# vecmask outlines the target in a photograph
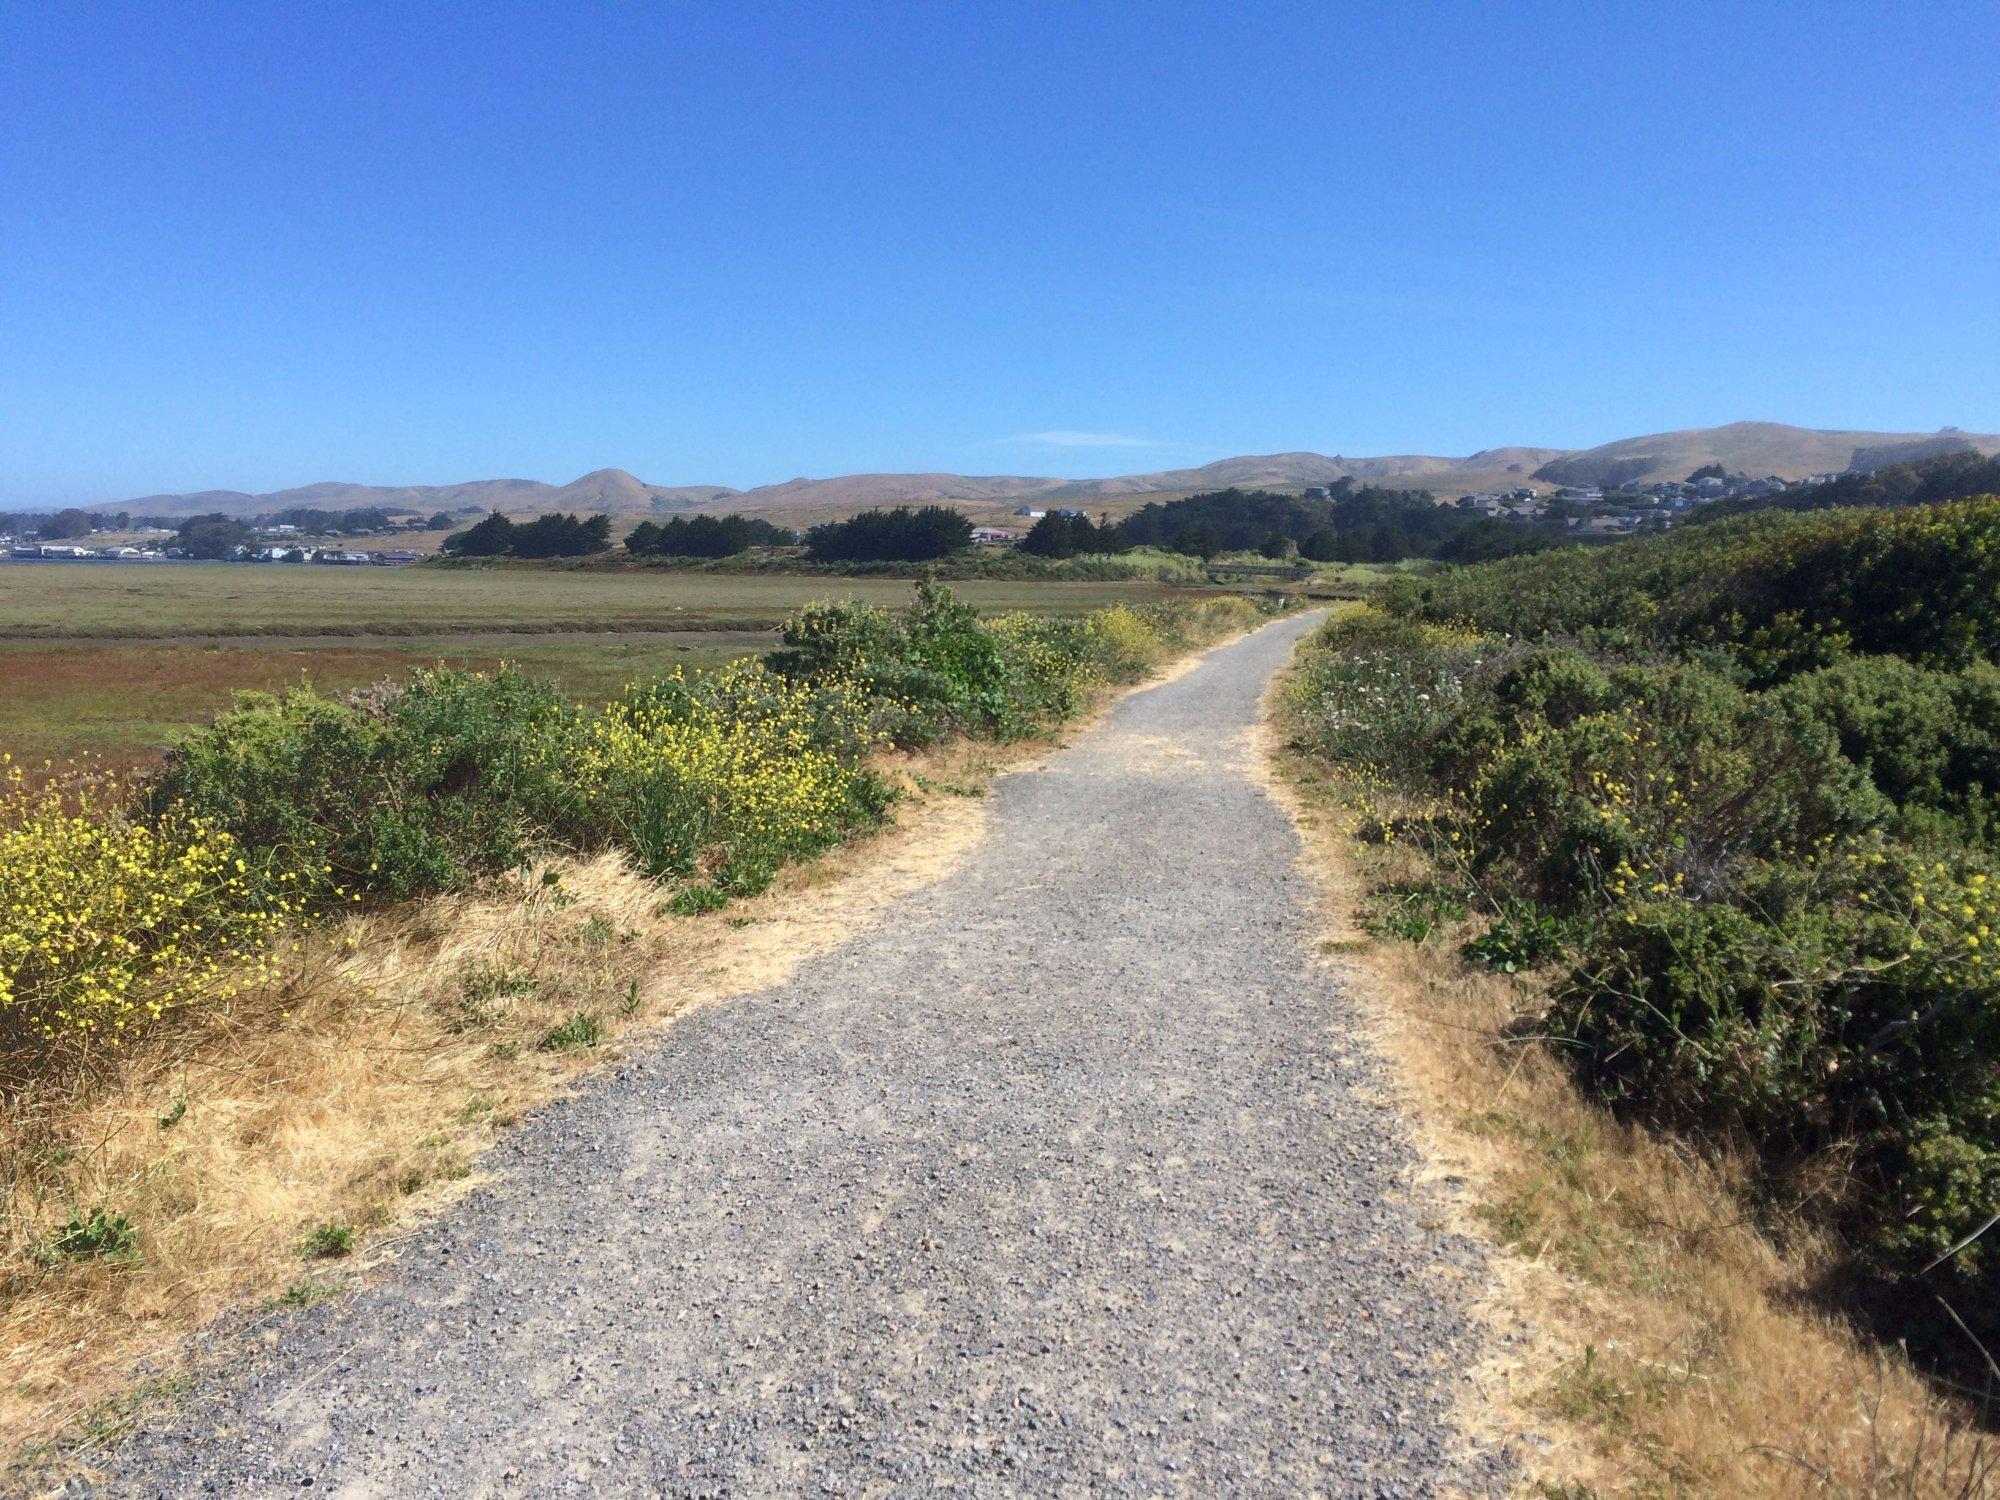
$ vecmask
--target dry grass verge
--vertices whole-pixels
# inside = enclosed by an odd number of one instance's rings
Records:
[[[1441,929],[1421,945],[1371,937],[1362,924],[1369,891],[1426,873],[1419,852],[1358,842],[1352,814],[1323,765],[1282,748],[1273,732],[1266,743],[1271,789],[1292,811],[1304,834],[1307,866],[1324,898],[1326,959],[1373,1022],[1435,1179],[1445,1185],[1463,1227],[1494,1245],[1494,1280],[1482,1309],[1495,1351],[1475,1377],[1466,1421],[1477,1433],[1512,1437],[1530,1495],[1982,1496],[2000,1491],[2000,1451],[1973,1411],[1926,1384],[1900,1356],[1813,1307],[1810,1291],[1825,1254],[1808,1235],[1788,1235],[1782,1247],[1753,1222],[1726,1160],[1704,1159],[1676,1141],[1625,1125],[1581,1095],[1555,1056],[1520,1024],[1537,1012],[1533,980],[1470,970],[1457,955],[1473,925]]]

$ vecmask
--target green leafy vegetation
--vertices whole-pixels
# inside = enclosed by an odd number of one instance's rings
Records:
[[[1520,638],[1573,636],[1610,651],[1665,650],[1727,658],[1725,669],[1762,685],[1856,654],[1897,656],[1924,666],[1960,669],[1995,658],[2000,639],[2000,501],[1990,496],[1930,506],[1804,514],[1764,513],[1624,543],[1600,552],[1564,551],[1391,583],[1384,602],[1396,615]]]
[[[537,1044],[540,1050],[553,1052],[595,1047],[603,1040],[602,1022],[588,1012],[576,1011],[544,1033]]]
[[[796,542],[795,533],[762,520],[736,516],[717,517],[705,515],[693,517],[675,517],[663,524],[649,521],[640,522],[625,539],[624,547],[631,555],[697,558],[721,558],[739,555],[753,547],[790,546]]]
[[[1031,555],[1056,559],[1064,559],[1093,554],[1114,554],[1127,550],[1132,544],[1120,527],[1114,524],[1099,525],[1083,514],[1073,514],[1060,510],[1049,512],[1038,518],[1019,544],[1021,550]]]
[[[128,1259],[137,1253],[138,1232],[128,1217],[98,1205],[86,1213],[77,1209],[57,1230],[51,1242],[51,1251],[56,1258],[70,1261]]]
[[[1894,508],[1748,516],[1592,551],[1548,554],[1389,582],[1383,610],[1334,621],[1313,640],[1294,683],[1292,706],[1301,745],[1338,765],[1366,815],[1365,835],[1422,847],[1441,881],[1492,923],[1465,946],[1468,962],[1508,972],[1549,972],[1540,1024],[1591,1091],[1629,1113],[1750,1149],[1772,1197],[1841,1231],[1853,1265],[1934,1349],[1968,1343],[1930,1302],[1940,1296],[1983,1339],[2000,1331],[2000,1239],[1979,1232],[2000,1207],[2000,555],[2000,497]],[[1383,893],[1381,930],[1418,938],[1435,925],[1408,893]]]
[[[344,1257],[352,1252],[354,1245],[354,1232],[348,1225],[323,1223],[311,1230],[301,1242],[301,1255],[308,1259],[327,1259]]]
[[[1265,555],[1286,556],[1288,544],[1307,560],[1322,562],[1393,562],[1416,557],[1469,561],[1541,550],[1562,541],[1561,531],[1500,521],[1437,503],[1429,491],[1381,489],[1342,479],[1323,497],[1231,489],[1146,505],[1116,527],[1127,545],[1158,546],[1208,558],[1224,552],[1273,550]]]
[[[188,518],[178,524],[176,543],[186,556],[197,559],[216,560],[229,558],[237,547],[249,545],[257,536],[255,529],[245,522],[218,513]]]
[[[807,557],[814,562],[884,561],[895,562],[925,562],[944,558],[971,546],[972,522],[949,506],[932,505],[919,508],[902,507],[865,511],[846,520],[824,523],[809,530],[806,541]]]
[[[508,557],[542,559],[589,556],[609,549],[611,518],[601,514],[582,519],[573,514],[549,514],[518,524],[496,511],[468,529],[446,537],[441,546],[446,553],[464,557]]]

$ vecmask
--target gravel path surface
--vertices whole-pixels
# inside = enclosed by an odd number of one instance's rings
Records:
[[[123,1449],[105,1489],[120,1494],[329,1492],[340,1495],[1105,1493],[1408,1494],[1500,1483],[1493,1459],[1462,1460],[1445,1412],[1475,1343],[1464,1307],[1482,1264],[1471,1245],[1433,1227],[1411,1183],[1416,1165],[1351,1008],[1311,963],[1313,932],[1293,828],[1247,772],[1259,695],[1310,621],[1292,618],[1215,651],[1194,671],[1131,697],[1043,764],[997,785],[985,841],[959,869],[775,989],[693,1013],[623,1064],[513,1131],[486,1161],[495,1178],[406,1245],[379,1285],[298,1314],[276,1346],[245,1358]]]

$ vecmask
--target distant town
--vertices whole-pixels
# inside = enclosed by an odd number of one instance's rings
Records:
[[[1715,502],[1746,497],[1761,497],[1820,484],[1839,476],[1831,471],[1789,481],[1773,474],[1762,478],[1726,474],[1718,464],[1694,471],[1687,480],[1615,485],[1563,485],[1546,492],[1527,487],[1467,494],[1455,502],[1458,507],[1490,518],[1527,524],[1559,525],[1585,536],[1612,536],[1667,529],[1690,512]]]
[[[370,509],[345,513],[293,511],[245,522],[218,515],[184,518],[62,511],[33,527],[0,525],[0,547],[9,561],[90,561],[129,562],[220,561],[351,566],[397,566],[419,562],[426,553],[411,549],[374,545],[374,539],[452,529],[479,513],[404,514]]]

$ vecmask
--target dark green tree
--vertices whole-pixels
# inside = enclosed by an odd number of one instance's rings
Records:
[[[1217,528],[1205,519],[1186,527],[1173,538],[1172,547],[1175,551],[1198,557],[1205,561],[1211,559],[1223,549],[1223,542]]]
[[[186,519],[179,527],[177,544],[188,556],[208,560],[228,559],[236,547],[249,544],[256,535],[247,524],[218,513]]]
[[[972,526],[965,516],[949,507],[936,505],[915,509],[907,507],[865,511],[845,521],[828,523],[812,528],[807,537],[808,557],[815,561],[885,561],[916,562],[937,560],[970,547]]]
[[[592,555],[609,549],[611,523],[608,515],[599,514],[583,521],[573,514],[552,513],[515,527],[511,541],[512,556],[528,559],[542,559]]]
[[[467,530],[448,536],[442,545],[444,551],[466,557],[505,556],[510,552],[516,528],[510,520],[498,512],[494,512]]]
[[[1019,545],[1021,549],[1029,554],[1058,559],[1117,550],[1117,540],[1114,527],[1095,525],[1087,516],[1073,516],[1052,512],[1038,519]]]
[[[1301,557],[1314,562],[1329,562],[1339,560],[1339,536],[1331,527],[1322,527],[1312,532],[1299,543]]]

